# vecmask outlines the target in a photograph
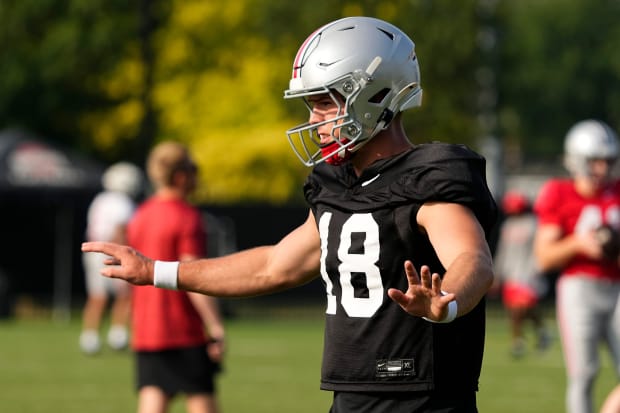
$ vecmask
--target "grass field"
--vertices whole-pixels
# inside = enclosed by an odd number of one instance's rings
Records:
[[[130,353],[114,353],[108,350],[95,357],[85,357],[77,349],[79,322],[76,315],[70,323],[55,323],[44,317],[0,321],[0,412],[13,413],[61,412],[65,413],[134,412],[136,399],[133,389],[133,368]],[[221,408],[224,413],[327,412],[330,404],[331,393],[319,391],[319,375],[322,340],[322,308],[315,311],[281,308],[277,311],[251,310],[227,321],[229,348],[225,369],[218,382]],[[531,353],[521,360],[512,360],[508,354],[507,324],[501,311],[493,310],[489,314],[486,352],[479,396],[479,410],[486,413],[563,412],[565,377],[559,344],[556,339],[546,354]],[[608,356],[604,356],[601,376],[596,384],[596,402],[598,407],[615,382]],[[181,400],[176,400],[172,412],[184,412]],[[550,325],[555,329],[554,321],[550,318]]]

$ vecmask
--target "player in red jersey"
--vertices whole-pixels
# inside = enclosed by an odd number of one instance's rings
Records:
[[[218,409],[215,394],[215,378],[223,352],[224,327],[214,298],[200,294],[156,288],[149,286],[135,286],[133,290],[132,325],[133,329],[132,346],[136,356],[137,386],[139,394],[138,409],[140,413],[165,412],[172,398],[179,393],[185,394],[187,411],[191,413],[216,413]],[[149,155],[146,171],[156,192],[139,206],[128,227],[128,240],[130,245],[149,255],[162,260],[189,260],[206,256],[206,238],[205,225],[199,210],[186,201],[196,185],[196,167],[186,147],[176,142],[166,141],[155,146]]]
[[[104,251],[116,258],[108,262],[120,265],[104,269],[103,274],[136,283],[196,291],[215,296],[252,296],[299,286],[321,276],[326,289],[327,306],[321,388],[334,392],[331,412],[408,412],[477,413],[476,397],[484,347],[485,295],[493,280],[492,260],[487,239],[497,219],[497,209],[485,182],[485,159],[462,145],[437,144],[411,144],[402,125],[402,111],[420,106],[422,92],[415,44],[398,28],[381,20],[365,17],[339,19],[318,29],[305,41],[296,56],[286,99],[302,99],[309,111],[309,121],[286,132],[292,147],[303,163],[314,167],[303,188],[310,210],[306,221],[274,245],[258,247],[219,258],[179,263],[155,261],[130,248],[107,243],[84,243],[83,251]]]
[[[543,186],[535,204],[535,211],[540,219],[534,247],[537,258],[542,270],[562,272],[557,284],[557,316],[568,377],[567,400],[567,411],[571,413],[593,413],[592,388],[600,366],[598,347],[602,342],[609,348],[617,374],[620,375],[620,274],[618,258],[618,243],[614,232],[608,233],[608,240],[602,242],[598,236],[600,229],[618,231],[620,227],[620,181],[610,177],[611,169],[618,156],[618,138],[609,126],[598,120],[586,120],[578,123],[569,130],[565,139],[565,166],[572,175],[572,179],[552,179]]]
[[[526,354],[525,329],[525,323],[531,321],[533,329],[537,337],[537,344],[538,350],[546,350],[550,343],[550,335],[546,328],[540,305],[540,300],[547,291],[547,280],[538,268],[533,252],[533,244],[537,226],[537,220],[531,209],[531,203],[527,196],[519,191],[512,190],[503,195],[502,202],[502,209],[505,216],[501,226],[494,261],[497,286],[501,288],[503,304],[509,315],[512,340],[511,355],[518,358]]]

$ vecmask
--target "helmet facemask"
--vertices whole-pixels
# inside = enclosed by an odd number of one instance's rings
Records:
[[[581,156],[569,155],[564,155],[564,164],[565,168],[571,172],[574,176],[587,177],[585,178],[592,177],[594,173],[592,166],[592,162],[599,160],[603,160],[607,162],[609,166],[610,174],[613,167],[616,162],[617,158],[613,157],[598,157],[586,158]]]
[[[356,79],[360,74],[350,74],[332,83],[332,84],[295,94],[289,93],[286,98],[297,97],[302,99],[310,114],[312,114],[313,109],[308,97],[319,95],[327,95],[336,104],[338,109],[335,117],[316,123],[307,122],[287,130],[287,137],[295,153],[306,166],[311,166],[324,161],[333,165],[340,165],[349,159],[352,155],[370,136],[364,136],[364,130],[356,118],[353,104],[358,97],[363,87],[363,83]],[[332,124],[330,133],[332,141],[326,144],[322,144],[318,131],[320,127],[327,124]]]

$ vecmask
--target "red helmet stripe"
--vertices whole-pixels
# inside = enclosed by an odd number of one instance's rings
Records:
[[[323,31],[327,28],[339,22],[341,20],[338,20],[327,24],[321,27],[316,30],[304,41],[297,54],[294,60],[292,78],[300,77],[300,74],[302,66],[302,61],[307,51],[308,47],[316,37],[320,36]]]
[[[319,33],[323,28],[323,26],[313,32],[303,43],[298,52],[294,60],[292,78],[300,77],[301,66],[301,62],[306,52],[308,46],[311,42]]]

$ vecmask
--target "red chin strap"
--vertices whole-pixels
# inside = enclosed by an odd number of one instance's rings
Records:
[[[351,158],[352,153],[347,149],[342,149],[336,152],[335,151],[341,147],[337,142],[333,142],[320,148],[323,156],[326,156],[333,152],[335,153],[325,159],[325,162],[331,165],[337,166],[342,164]],[[346,144],[349,140],[343,139],[342,143]]]

